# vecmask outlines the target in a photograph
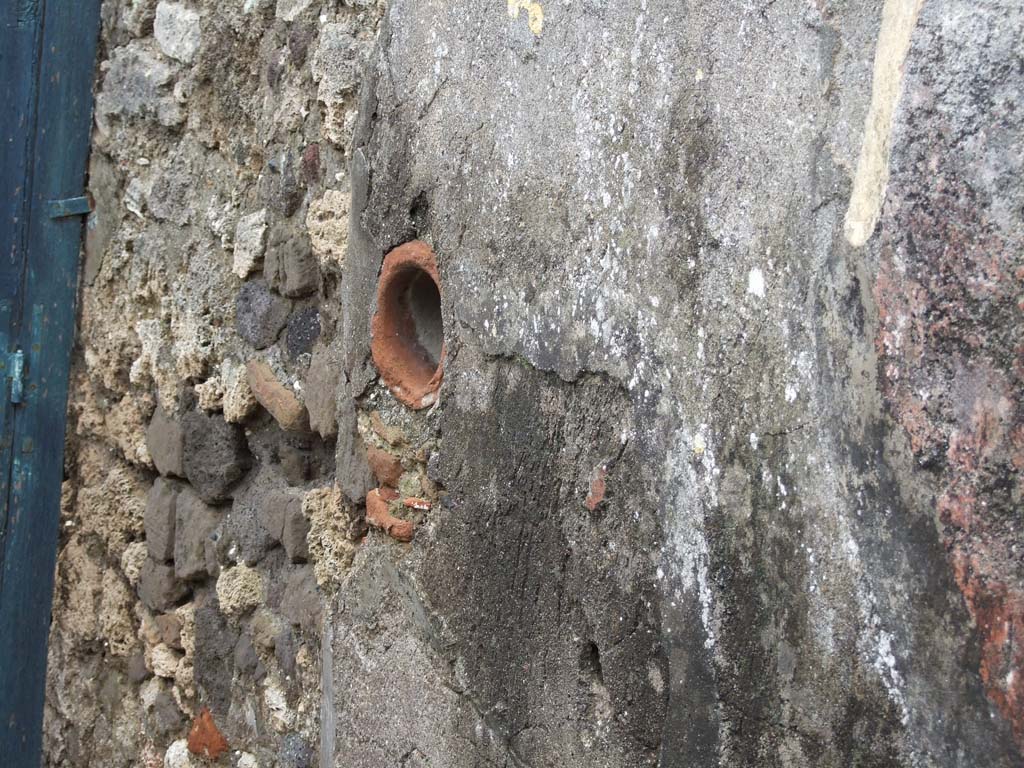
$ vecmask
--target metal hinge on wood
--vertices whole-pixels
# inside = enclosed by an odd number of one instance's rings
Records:
[[[10,402],[14,404],[21,404],[24,392],[24,352],[19,349],[7,354],[7,365],[8,371],[7,376],[11,381],[10,398]]]
[[[53,219],[89,214],[92,209],[92,204],[89,195],[58,200],[49,201],[49,217]]]

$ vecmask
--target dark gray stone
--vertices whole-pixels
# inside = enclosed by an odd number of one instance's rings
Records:
[[[234,650],[234,664],[237,675],[251,675],[255,670],[259,661],[256,651],[248,634],[244,632],[240,634]]]
[[[229,712],[234,663],[234,651],[239,639],[239,631],[229,623],[220,610],[213,590],[204,590],[196,597],[195,622],[195,652],[194,677],[203,694],[203,700],[213,712]]]
[[[220,503],[228,498],[231,490],[245,474],[251,465],[252,460],[241,428],[226,422],[218,415],[208,415],[199,411],[191,411],[183,418],[185,456],[183,464],[186,476],[199,496],[210,504]]]
[[[279,450],[279,458],[282,470],[288,484],[293,487],[303,485],[312,478],[317,465],[310,451],[288,444],[283,444]]]
[[[219,531],[216,530],[206,538],[204,545],[206,568],[208,574],[211,579],[216,579],[220,573],[220,563],[223,558],[223,548],[220,544],[222,538]]]
[[[215,508],[204,502],[196,493],[187,488],[179,494],[176,507],[174,562],[175,572],[178,578],[186,580],[198,580],[208,576],[206,549],[207,541],[221,522],[222,514]]]
[[[282,538],[286,511],[291,507],[298,507],[301,511],[301,496],[295,492],[279,489],[273,489],[259,495],[255,500],[258,518],[264,528],[276,541],[280,542]]]
[[[156,562],[151,558],[147,558],[141,569],[137,590],[141,600],[150,610],[163,612],[174,608],[189,592],[188,586],[175,576],[174,566]]]
[[[147,448],[157,470],[162,475],[185,476],[183,463],[184,441],[184,432],[180,421],[165,412],[162,407],[158,406],[154,413],[146,433]]]
[[[182,227],[188,223],[192,209],[190,193],[196,183],[187,168],[172,165],[168,170],[160,174],[153,183],[147,201],[149,210],[156,219],[168,221]]]
[[[300,504],[292,504],[286,509],[284,519],[281,541],[290,560],[294,563],[305,562],[309,557],[309,551],[307,541],[307,537],[310,527],[309,521],[303,512]]]
[[[275,638],[274,646],[275,658],[282,672],[286,675],[290,677],[294,676],[296,667],[296,656],[298,648],[298,642],[294,632],[291,627],[285,627]]]
[[[355,404],[351,397],[342,394],[339,404],[337,416],[336,473],[338,486],[350,501],[357,504],[364,500],[368,492],[377,485],[368,464],[365,445],[358,431]]]
[[[288,323],[286,334],[286,347],[289,357],[294,361],[301,355],[311,353],[313,345],[319,337],[321,332],[320,317],[318,310],[314,307],[308,307],[293,313]]]
[[[129,656],[127,666],[127,677],[134,683],[140,683],[152,676],[152,672],[146,667],[145,656],[141,651],[133,653]]]
[[[301,735],[292,732],[284,737],[277,759],[279,768],[312,768],[314,759],[314,751]]]
[[[148,553],[155,561],[166,562],[174,558],[174,548],[176,501],[181,488],[181,485],[158,476],[148,494],[144,516],[144,526]]]
[[[157,694],[152,708],[152,712],[156,734],[163,739],[173,736],[184,730],[187,722],[186,716],[179,708],[173,696],[169,690],[162,690]]]
[[[233,549],[235,559],[251,567],[263,559],[267,552],[276,545],[278,538],[265,528],[258,513],[262,493],[257,490],[246,494],[244,499],[236,499],[224,520],[223,531],[224,540],[221,549]]]
[[[236,301],[236,328],[239,335],[256,349],[264,349],[274,344],[287,322],[291,306],[291,302],[271,290],[264,280],[256,279],[245,283],[239,291]],[[270,259],[269,252],[265,258]]]
[[[305,631],[314,635],[318,632],[321,612],[321,601],[313,571],[311,566],[302,566],[289,573],[285,590],[281,602],[281,614],[293,624],[298,625]]]

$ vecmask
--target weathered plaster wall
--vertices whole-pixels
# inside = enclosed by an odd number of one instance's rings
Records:
[[[107,3],[91,184],[98,211],[90,224],[51,655],[46,751],[51,765],[188,765],[191,745],[227,743],[221,764],[281,766],[1016,766],[1024,748],[1024,646],[1022,340],[1024,11],[1013,0],[837,2],[391,0],[388,5],[297,0],[175,3]],[[368,350],[378,271],[389,249],[418,237],[438,254],[448,359],[437,405],[412,413],[378,382]],[[381,503],[375,485],[398,489],[390,509],[416,525],[411,544],[366,525]],[[404,497],[423,497],[430,509],[403,508]]]

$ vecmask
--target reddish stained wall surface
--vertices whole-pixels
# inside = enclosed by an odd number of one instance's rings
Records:
[[[912,137],[919,143],[908,152],[916,163],[891,185],[881,242],[881,261],[874,289],[880,320],[876,339],[883,393],[894,416],[906,430],[917,461],[936,476],[936,513],[953,572],[975,624],[982,648],[979,673],[989,697],[1011,726],[1018,745],[1024,752],[1024,527],[1020,512],[1024,483],[1024,420],[1020,401],[1024,379],[1024,296],[1022,255],[1024,248],[1018,225],[1007,228],[992,219],[990,195],[969,185],[971,154],[948,137],[955,132],[938,131]]]

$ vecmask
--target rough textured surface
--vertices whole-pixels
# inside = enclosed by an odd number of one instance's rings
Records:
[[[338,569],[333,558],[314,564],[310,550],[349,560],[363,512],[346,503],[344,519],[318,518],[316,545],[305,542],[304,494],[333,487],[333,444],[304,433],[285,434],[258,405],[245,373],[256,349],[301,408],[312,351],[323,325],[333,331],[339,309],[323,292],[336,285],[344,259],[348,209],[348,143],[331,143],[321,118],[329,105],[339,137],[353,125],[357,73],[372,44],[382,9],[376,2],[157,0],[105,0],[89,187],[97,206],[89,220],[81,307],[80,356],[73,374],[65,490],[47,696],[45,763],[56,766],[196,766],[207,763],[188,752],[188,730],[204,707],[231,748],[219,756],[220,765],[273,766],[277,760],[307,761],[307,748],[318,743],[321,675],[318,585],[285,591],[300,568]],[[347,47],[331,55],[351,72],[351,86],[325,88],[322,106],[311,63],[324,42],[344,28]],[[338,376],[336,360],[325,361],[318,426],[329,437]],[[258,617],[274,617],[268,644],[256,643]],[[178,481],[187,501],[179,510],[168,492]],[[273,498],[282,500],[277,516],[266,511]],[[294,627],[284,615],[304,617]],[[325,287],[320,266],[331,271]]]
[[[183,427],[185,432],[183,465],[186,477],[204,501],[215,504],[224,501],[230,494],[231,490],[245,474],[251,463],[250,453],[240,429],[216,417],[193,411],[184,416]]]
[[[997,510],[1020,490],[1010,460],[1018,424],[1012,361],[990,363],[986,343],[1014,355],[1022,330],[1017,294],[988,287],[1020,267],[1020,183],[1007,175],[1020,149],[1019,83],[1006,73],[1021,61],[1019,10],[1004,2],[926,4],[913,30],[891,137],[893,174],[878,233],[859,249],[844,240],[843,222],[871,95],[870,63],[892,20],[875,6],[772,4],[759,9],[636,0],[611,9],[585,4],[444,5],[391,2],[355,135],[352,227],[342,291],[342,354],[353,397],[364,387],[371,293],[383,254],[400,241],[426,239],[439,255],[448,359],[436,422],[440,440],[436,479],[448,494],[395,568],[422,635],[416,647],[438,649],[436,696],[454,688],[471,705],[470,756],[412,726],[391,744],[367,737],[351,720],[340,726],[338,765],[378,765],[412,753],[451,765],[683,765],[1016,764],[1014,674],[1012,625],[1020,576],[999,554],[1016,544],[1016,523]],[[963,536],[964,517],[935,514],[936,476],[915,453],[911,419],[948,424],[949,484],[986,521]],[[337,710],[350,719],[375,697],[342,682],[365,671],[381,689],[426,685],[404,664],[371,658],[336,671]],[[361,623],[349,617],[334,656],[347,660]],[[972,16],[969,37],[949,38],[962,13]],[[884,359],[909,352],[912,375]],[[977,395],[956,384],[956,369],[971,377]],[[915,316],[939,325],[917,337]],[[476,733],[496,733],[490,754]],[[923,392],[935,411],[910,405]],[[975,576],[983,564],[999,577]]]
[[[105,0],[90,186],[97,208],[89,219],[47,691],[46,764],[56,766],[201,766],[187,738],[205,710],[226,745],[217,765],[321,768],[615,766],[1019,766],[1024,739],[1024,650],[1022,335],[1024,11],[1012,0],[851,2],[500,1],[326,0]],[[384,254],[418,239],[437,253],[447,360],[436,402],[413,413],[380,382],[370,356],[370,327]],[[266,367],[313,432],[287,430],[258,404],[246,372],[252,360]],[[170,529],[166,506],[147,508],[157,474],[181,479],[209,522]],[[369,523],[388,515],[416,536],[401,542]]]

